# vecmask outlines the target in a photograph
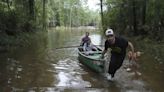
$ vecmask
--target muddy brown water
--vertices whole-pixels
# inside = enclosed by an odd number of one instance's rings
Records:
[[[137,70],[141,73],[141,76],[137,76],[132,72],[127,72],[124,67],[128,64],[128,60],[125,59],[123,66],[118,70],[116,74],[113,82],[109,81],[101,75],[96,73],[80,63],[77,58],[78,56],[77,52],[77,48],[73,47],[74,48],[62,48],[69,46],[74,46],[79,45],[81,39],[85,32],[85,31],[76,30],[70,31],[64,31],[52,29],[48,31],[46,38],[40,39],[42,35],[36,40],[30,45],[25,48],[21,48],[4,53],[0,53],[0,92],[162,92],[164,89],[163,87],[164,83],[164,71],[162,67],[163,63],[159,64],[159,65],[155,63],[152,58],[148,55],[142,56],[140,64],[141,69]],[[93,43],[98,45],[103,43],[104,39],[99,32],[94,31],[90,31],[90,36]],[[54,49],[61,47],[61,49]]]

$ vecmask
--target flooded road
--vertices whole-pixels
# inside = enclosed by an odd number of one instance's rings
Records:
[[[89,69],[85,66],[80,63],[77,58],[78,56],[77,52],[77,48],[73,47],[74,48],[63,48],[69,46],[78,46],[82,37],[85,33],[85,31],[73,30],[75,31],[58,31],[53,29],[48,31],[48,34],[45,36],[41,34],[38,38],[34,39],[32,43],[25,48],[24,47],[16,49],[17,50],[12,50],[6,53],[0,54],[0,92],[162,92],[164,83],[161,81],[164,81],[164,70],[160,70],[164,68],[158,68],[158,64],[156,70],[153,67],[154,63],[151,63],[152,59],[148,56],[141,59],[141,67],[139,71],[141,72],[141,76],[135,76],[133,72],[127,72],[124,66],[126,66],[128,62],[126,59],[123,66],[116,74],[113,82],[109,81],[101,75],[94,72]],[[93,43],[97,45],[102,44],[104,40],[99,33],[94,31],[90,31],[90,36]],[[154,71],[156,75],[153,75]],[[157,72],[155,71],[161,71],[162,72]]]

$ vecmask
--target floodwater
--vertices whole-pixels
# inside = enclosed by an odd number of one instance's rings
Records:
[[[152,53],[143,53],[145,54],[144,58],[142,55],[139,61],[140,68],[137,70],[142,74],[139,76],[134,74],[134,72],[127,72],[125,68],[128,64],[128,60],[126,59],[123,65],[117,72],[113,81],[109,81],[104,77],[100,74],[96,73],[80,63],[77,58],[78,57],[77,50],[75,46],[79,46],[80,40],[84,35],[85,31],[75,30],[70,31],[66,31],[50,29],[47,34],[41,35],[32,40],[31,44],[5,53],[0,53],[0,92],[163,92],[164,88],[163,89],[164,81],[164,70],[162,61],[160,64],[155,62],[149,54]],[[90,36],[94,44],[98,45],[103,44],[104,40],[100,33],[94,31],[90,31]]]

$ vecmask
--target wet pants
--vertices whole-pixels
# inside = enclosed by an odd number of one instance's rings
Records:
[[[112,54],[111,57],[111,61],[110,61],[108,73],[112,75],[113,78],[114,76],[114,75],[119,68],[121,67],[124,60],[125,56],[124,54]]]

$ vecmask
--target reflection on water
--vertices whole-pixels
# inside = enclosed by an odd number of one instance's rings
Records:
[[[84,70],[80,67],[78,62],[70,59],[68,58],[69,59],[61,60],[56,64],[54,64],[54,66],[57,76],[56,74],[57,80],[60,82],[56,83],[55,82],[55,86],[61,87],[65,87],[69,88],[74,87],[79,88],[90,87],[90,83],[83,80],[82,81],[81,75],[86,73],[87,72],[83,71]]]
[[[31,41],[31,45],[14,50],[4,54],[0,54],[0,92],[23,92],[21,91],[28,92],[157,92],[162,92],[163,86],[163,79],[164,75],[163,71],[161,67],[163,67],[161,63],[156,63],[151,55],[150,57],[148,52],[142,56],[139,63],[141,68],[138,70],[143,74],[140,76],[135,76],[133,72],[128,72],[122,67],[116,74],[115,78],[113,82],[107,80],[103,76],[92,71],[85,66],[80,63],[77,58],[77,48],[73,47],[74,48],[68,48],[54,49],[57,48],[71,46],[78,46],[81,40],[85,33],[85,31],[73,30],[75,31],[50,30],[46,36],[45,32]],[[97,44],[95,45],[103,44],[104,40],[99,33],[94,31],[90,31],[90,36],[92,40],[92,43]],[[128,60],[125,61],[123,66],[128,64]],[[158,56],[162,57],[159,54]],[[157,60],[160,61],[162,60]]]
[[[102,37],[98,34],[92,34],[94,35],[90,35],[91,40],[92,38],[92,43],[96,45],[100,45],[102,43],[101,39]]]

